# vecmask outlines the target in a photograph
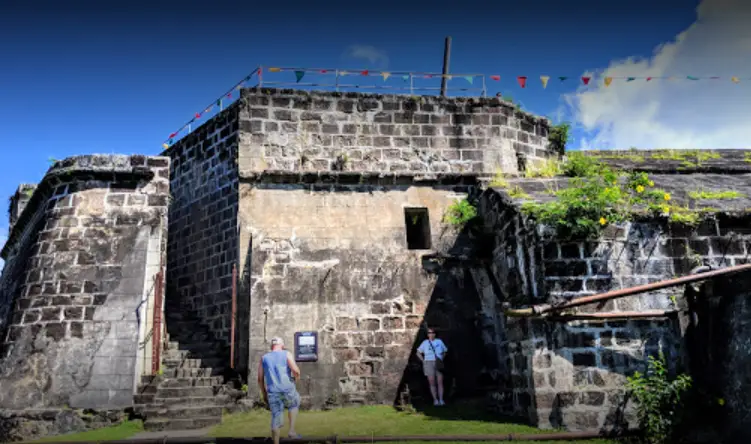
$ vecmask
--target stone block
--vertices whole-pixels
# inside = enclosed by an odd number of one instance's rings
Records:
[[[356,318],[338,317],[336,320],[336,329],[342,331],[353,331],[357,330],[357,322]]]
[[[386,330],[400,330],[405,328],[404,318],[400,317],[384,317],[382,321],[383,329]]]

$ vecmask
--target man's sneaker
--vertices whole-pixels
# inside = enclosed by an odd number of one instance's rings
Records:
[[[437,400],[434,401],[434,406],[438,406],[441,405],[439,401]]]
[[[445,406],[445,402],[442,400],[440,400],[439,403],[439,405],[444,406]]]

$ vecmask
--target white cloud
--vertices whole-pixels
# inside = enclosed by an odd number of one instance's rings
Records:
[[[672,41],[658,46],[649,59],[632,58],[612,62],[605,70],[594,70],[598,86],[580,87],[578,91],[564,97],[577,127],[588,132],[589,136],[573,143],[586,149],[667,148],[750,148],[751,142],[751,64],[751,0],[703,0],[697,8],[697,20]],[[609,88],[603,85],[602,78],[607,76],[616,77],[660,77],[677,76],[676,80],[654,79],[648,82],[642,79],[627,83],[625,79],[615,78]],[[722,76],[721,80],[685,80],[687,76]],[[742,79],[737,85],[729,80],[733,75]]]
[[[385,51],[380,50],[372,46],[366,45],[350,45],[345,51],[344,56],[348,58],[367,60],[372,66],[382,69],[387,68],[389,63],[389,59]]]

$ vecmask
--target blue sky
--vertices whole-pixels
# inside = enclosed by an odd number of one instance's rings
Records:
[[[0,194],[10,195],[19,182],[38,182],[48,166],[48,159],[88,153],[159,153],[164,138],[258,65],[440,72],[445,35],[453,36],[451,71],[500,75],[502,82],[489,82],[489,95],[500,91],[521,101],[526,109],[542,115],[564,117],[578,125],[572,147],[628,143],[635,130],[616,126],[634,117],[618,118],[620,110],[638,114],[638,107],[665,92],[635,85],[629,93],[624,86],[583,90],[578,78],[588,71],[632,75],[656,75],[673,69],[696,70],[696,75],[751,75],[751,68],[743,73],[710,71],[694,53],[734,60],[751,55],[748,43],[718,55],[717,48],[685,47],[685,41],[703,42],[699,35],[691,41],[691,28],[697,19],[698,0],[633,0],[629,2],[577,1],[461,1],[297,2],[162,1],[70,1],[5,0],[0,7],[0,121],[4,158],[0,168]],[[750,36],[744,27],[726,25],[750,10],[741,0],[704,0],[706,21],[729,33],[728,40]],[[662,44],[673,42],[684,30],[690,35],[675,43],[683,45],[668,55]],[[514,79],[521,74],[530,77],[528,89],[521,90]],[[540,88],[539,75],[553,76],[546,91]],[[685,97],[688,87],[699,89],[696,83],[668,92]],[[684,120],[685,107],[677,107],[673,120]],[[622,135],[599,140],[592,135],[599,132]],[[747,60],[740,65],[728,64],[728,71],[749,67]],[[562,84],[553,79],[561,74],[575,78]],[[728,8],[737,8],[733,14],[717,13]],[[682,76],[693,72],[668,72]],[[721,85],[733,97],[738,94]]]

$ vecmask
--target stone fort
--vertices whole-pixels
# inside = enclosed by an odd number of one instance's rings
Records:
[[[0,433],[11,439],[99,427],[122,419],[125,411],[144,417],[147,430],[199,428],[220,422],[223,410],[259,399],[255,368],[271,337],[282,336],[293,351],[300,333],[315,332],[317,359],[300,363],[303,375],[298,385],[306,409],[358,404],[404,404],[424,402],[427,388],[414,353],[430,325],[450,347],[446,386],[450,399],[481,397],[500,418],[511,416],[545,429],[603,430],[636,425],[632,406],[625,395],[625,376],[644,367],[645,357],[662,351],[672,363],[688,362],[685,335],[721,337],[717,324],[686,327],[683,287],[660,289],[582,307],[558,318],[510,316],[508,308],[537,307],[690,274],[697,264],[718,269],[748,263],[751,166],[746,150],[717,150],[701,162],[685,162],[695,154],[668,155],[660,152],[600,152],[600,159],[615,167],[646,172],[677,200],[689,201],[691,190],[738,190],[737,198],[709,200],[706,221],[691,229],[648,217],[609,227],[600,240],[574,242],[555,238],[519,210],[520,202],[551,200],[550,187],[566,187],[566,177],[530,178],[526,173],[561,155],[549,146],[550,123],[498,98],[450,98],[246,88],[236,102],[157,156],[129,155],[84,155],[57,161],[38,184],[22,184],[10,200],[10,234],[1,254],[6,262],[0,282]],[[685,291],[707,296],[732,292],[731,302],[711,305],[710,315],[733,327],[719,349],[734,350],[751,336],[743,320],[751,288],[738,276],[686,287]],[[727,376],[714,389],[727,400],[729,430],[746,425],[742,388],[748,378],[728,369],[749,364],[748,354],[728,351],[706,365]],[[448,208],[467,198],[476,204],[478,218],[472,229],[452,227],[443,220]],[[500,173],[507,179],[502,187],[491,180]]]

